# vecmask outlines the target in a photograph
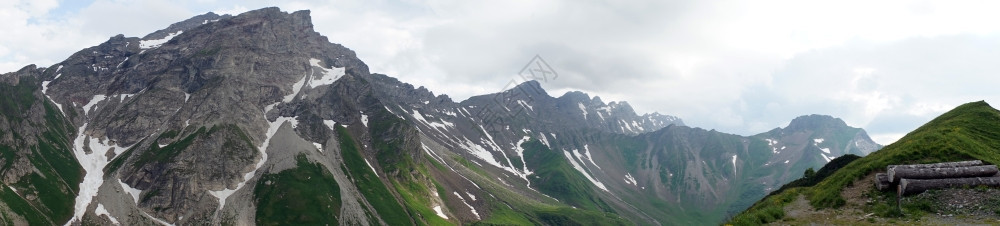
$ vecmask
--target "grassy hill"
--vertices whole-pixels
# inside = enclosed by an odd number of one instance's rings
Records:
[[[739,225],[752,225],[766,223],[781,219],[785,215],[783,207],[802,195],[808,200],[810,205],[816,209],[839,208],[845,204],[845,199],[840,195],[843,189],[853,184],[857,180],[876,172],[884,171],[887,165],[900,164],[914,164],[978,159],[990,164],[1000,163],[1000,112],[982,100],[961,105],[914,130],[896,142],[863,158],[851,162],[822,180],[813,186],[787,189],[779,193],[770,195],[758,202],[742,213],[732,218],[730,224]],[[858,183],[870,183],[868,180]]]

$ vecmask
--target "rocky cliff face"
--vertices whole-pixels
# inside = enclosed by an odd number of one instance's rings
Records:
[[[39,81],[43,70],[31,65],[16,72],[0,75],[0,104],[0,177],[4,186],[0,189],[0,213],[5,213],[0,220],[0,224],[13,225],[41,225],[62,223],[68,220],[72,213],[73,200],[82,180],[81,166],[74,158],[69,137],[75,133],[74,127],[63,116],[57,107],[44,96],[42,86],[48,82]]]
[[[798,118],[788,127],[749,138],[684,126],[679,118],[654,113],[638,116],[627,102],[608,102],[577,91],[553,98],[533,80],[503,92],[479,96],[460,102],[384,75],[370,73],[354,52],[313,31],[308,11],[287,13],[271,7],[233,16],[206,13],[140,38],[119,36],[76,53],[64,61],[46,68],[29,67],[2,76],[1,93],[18,98],[3,100],[0,127],[0,169],[5,187],[0,193],[0,221],[10,224],[206,224],[217,225],[337,223],[351,225],[532,224],[681,224],[719,221],[729,209],[742,209],[773,186],[789,181],[805,167],[821,167],[816,157],[832,158],[846,153],[865,154],[878,148],[860,129]],[[787,151],[776,151],[777,144],[790,146]]]

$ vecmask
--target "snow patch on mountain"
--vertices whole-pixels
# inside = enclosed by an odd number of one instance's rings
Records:
[[[622,131],[625,132],[633,132],[634,130],[631,125],[623,120],[619,120],[622,126]],[[627,131],[626,129],[627,127]]]
[[[474,207],[467,202],[458,192],[453,192],[453,194],[459,198],[471,211],[471,213],[475,216],[477,220],[481,220],[480,216]],[[503,181],[502,179],[501,181]]]
[[[125,183],[119,179],[118,178],[118,183],[120,184],[124,191],[131,195],[136,204],[138,204],[139,200],[139,195],[141,194],[142,190],[134,188]]]
[[[575,169],[585,176],[590,182],[599,188],[605,191],[609,191],[608,190],[605,185],[601,182],[592,177],[581,165],[574,157],[570,152],[563,150],[565,156],[570,162],[574,168]]]
[[[737,155],[734,154],[732,157],[732,161],[731,159],[734,169],[734,175],[737,175],[737,167],[736,163],[737,159]]]
[[[116,66],[116,68],[121,68],[121,67],[124,63],[128,61],[129,57],[126,57],[125,59]]]
[[[578,103],[578,106],[579,108],[582,112],[582,114],[585,120],[587,119],[587,115],[588,115],[587,111],[584,105],[582,104],[584,103]]]
[[[378,177],[380,177],[377,170],[373,167],[367,159],[365,159],[365,162],[376,175]]]
[[[452,171],[457,173],[457,171],[450,165],[440,156],[434,151],[429,148],[429,147],[422,143],[421,144],[421,145],[423,149],[427,154],[440,163],[445,165],[447,167]]]
[[[88,103],[84,105],[83,109],[85,114],[89,113],[96,104],[107,99],[107,96],[103,95],[96,95],[92,97],[92,98]]]
[[[170,33],[165,37],[161,39],[147,40],[141,40],[140,43],[140,48],[144,50],[146,49],[150,49],[159,47],[163,44],[164,44],[176,36],[177,36],[183,33],[183,31],[178,31],[174,33]]]
[[[305,83],[308,76],[304,75],[303,76],[300,80],[293,84],[293,93],[292,93],[288,95],[284,96],[283,101],[284,103],[291,102],[295,98],[302,89]]]
[[[95,210],[95,214],[98,216],[104,215],[108,217],[115,225],[121,225],[121,224],[115,217],[111,215],[103,205],[104,204],[98,203],[97,207]]]
[[[440,205],[437,205],[433,207],[433,208],[437,216],[438,216],[445,219],[450,219],[443,213],[442,208]]]
[[[326,68],[320,65],[320,59],[311,58],[309,61],[311,66],[315,68],[320,68],[321,72],[319,76],[312,76],[312,80],[309,83],[310,87],[316,87],[324,85],[328,85],[332,84],[340,78],[345,75],[346,70],[343,67],[339,68],[336,67]],[[315,69],[312,71],[315,72]]]
[[[635,128],[639,130],[640,131],[644,131],[644,128],[639,125],[636,121],[633,121],[631,122],[632,128]]]
[[[222,210],[229,196],[233,194],[244,186],[264,164],[267,160],[268,156],[266,151],[269,146],[271,138],[275,135],[278,130],[285,122],[289,122],[294,130],[297,125],[297,119],[290,117],[279,117],[274,122],[270,122],[266,133],[266,137],[263,144],[258,149],[260,152],[262,158],[256,163],[254,170],[246,173],[243,177],[243,181],[237,184],[236,188],[232,189],[227,188],[219,191],[209,191],[209,193],[219,199],[219,210]]]
[[[548,147],[552,147],[551,146],[545,135],[540,133],[539,136],[540,141]]]
[[[517,100],[518,103],[522,106],[530,110],[531,111],[533,111],[533,106],[532,106],[524,101],[525,100]]]
[[[520,176],[528,183],[527,186],[530,187],[530,180],[528,180],[527,176],[531,174],[533,174],[533,172],[528,169],[525,160],[524,156],[524,152],[525,150],[520,146],[525,142],[526,142],[531,139],[530,138],[529,136],[525,136],[514,145],[515,151],[518,156],[519,157],[522,164],[522,166],[521,173],[517,174]]]
[[[448,122],[444,120],[439,120],[442,122],[431,122],[426,119],[419,111],[419,110],[414,109],[412,114],[411,112],[411,116],[419,122],[432,128],[443,134],[446,131],[448,131],[448,127],[454,127],[454,123]]]
[[[318,151],[322,153],[323,151],[322,145],[318,143],[316,143],[314,142],[313,144],[316,148]]]
[[[331,130],[335,130],[335,128],[336,122],[332,120],[323,120],[324,125],[325,125],[331,129]]]
[[[363,113],[365,112],[361,112],[361,122],[365,125],[363,126],[368,127],[368,116]]]
[[[78,130],[78,135],[74,140],[74,148],[73,153],[77,160],[83,168],[85,173],[84,180],[79,184],[80,189],[75,200],[74,213],[73,220],[81,220],[86,210],[86,208],[97,194],[100,186],[105,182],[103,169],[110,161],[105,155],[108,151],[112,151],[117,155],[126,149],[115,145],[105,144],[112,142],[109,140],[104,140],[91,137],[85,133],[88,124],[84,123]],[[88,148],[91,152],[89,153],[85,152]],[[92,104],[88,102],[88,107]],[[106,97],[101,96],[102,100]]]
[[[767,138],[765,139],[764,139],[772,149],[772,153],[775,154],[781,153],[780,152],[779,150],[775,145],[779,143],[778,142],[777,140],[769,139],[771,138]],[[780,148],[783,150],[784,148],[785,147]]]
[[[624,179],[626,183],[626,184],[630,184],[636,186],[637,186],[637,182],[633,176],[628,173],[627,173]]]
[[[55,102],[55,100],[50,97],[47,93],[48,86],[51,81],[46,81],[42,82],[42,91],[45,96],[54,103],[59,110],[60,115],[64,115],[62,104]],[[55,77],[57,78],[62,75],[60,74],[59,74]],[[55,79],[54,77],[53,82]]]
[[[595,166],[599,169],[601,169],[602,168],[598,165],[597,165],[595,161],[594,161],[588,146],[590,145],[586,144],[585,143],[584,147],[586,158]]]

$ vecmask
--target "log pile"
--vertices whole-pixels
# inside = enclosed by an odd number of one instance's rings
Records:
[[[876,188],[883,191],[895,188],[899,196],[917,194],[930,189],[956,188],[981,186],[1000,187],[1000,171],[996,165],[983,165],[983,162],[979,160],[972,161],[950,162],[930,164],[904,165],[891,165],[887,167],[887,173],[877,173],[874,180]]]

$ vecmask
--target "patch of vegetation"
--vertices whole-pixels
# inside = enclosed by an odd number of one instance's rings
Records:
[[[195,56],[193,57],[212,56],[213,56],[217,54],[221,49],[222,48],[217,46],[213,48],[207,48],[199,50],[199,52],[195,54]]]
[[[179,132],[175,130],[170,130],[166,132],[165,132],[158,136],[158,140],[163,138],[167,138],[170,139],[175,138],[178,134],[179,136]]]
[[[467,159],[459,155],[453,155],[452,158],[454,160],[463,166],[482,176],[489,177],[489,174],[484,170],[477,165],[473,163]]]
[[[393,183],[403,199],[405,205],[409,209],[418,213],[420,220],[415,222],[419,225],[450,225],[451,223],[437,215],[430,205],[430,201],[427,196],[428,190],[415,183],[408,183],[405,185],[398,183]]]
[[[614,211],[611,207],[593,193],[595,187],[589,183],[587,179],[580,172],[576,171],[564,157],[564,154],[550,149],[536,139],[532,139],[520,145],[524,150],[525,161],[528,167],[534,171],[533,175],[529,177],[532,185],[541,192],[551,196],[565,203],[582,209],[609,212]]]
[[[913,196],[909,198],[906,202],[903,202],[901,206],[906,214],[912,217],[919,219],[923,215],[935,211],[934,205],[936,205],[934,201],[928,198],[927,199],[928,195],[923,195],[919,196]],[[926,192],[930,193],[936,193],[937,191],[932,190]]]
[[[726,224],[729,225],[759,225],[769,223],[783,218],[785,213],[783,209],[785,205],[792,202],[800,195],[803,188],[799,187],[793,187],[787,189],[783,192],[775,195],[771,195],[765,198],[753,206],[733,218]]]
[[[134,146],[128,149],[124,152],[116,157],[104,167],[105,176],[108,177],[118,170],[127,160],[138,147],[138,145],[134,145]],[[138,143],[142,143],[145,139],[138,141]]]
[[[648,165],[639,165],[642,163],[646,163],[647,161],[646,156],[642,154],[648,145],[648,144],[645,140],[637,139],[615,139],[615,145],[617,146],[617,150],[620,150],[623,156],[628,167],[626,169],[629,171],[633,171],[639,168],[648,168]]]
[[[6,145],[4,145],[0,144],[0,169],[7,169],[7,168],[12,166],[13,162],[18,158],[16,153],[14,149]]]
[[[537,209],[542,208],[532,205],[526,205],[517,201],[522,201],[515,198],[507,198],[502,200],[496,196],[507,197],[507,193],[499,192],[494,192],[495,196],[488,196],[482,197],[487,203],[489,210],[489,214],[483,215],[484,218],[480,221],[472,223],[472,225],[540,225],[541,223],[530,213],[532,209]],[[508,190],[502,190],[506,192],[511,192]],[[442,188],[440,192],[444,192]]]
[[[69,147],[65,138],[60,137],[54,132],[50,130],[45,132],[42,137],[38,137],[39,142],[37,148],[37,152],[32,157],[44,159],[44,165],[40,166],[36,165],[36,168],[43,168],[39,170],[49,171],[45,168],[51,168],[53,174],[66,183],[69,188],[74,191],[79,189],[79,182],[83,181],[84,173],[82,167],[77,161],[75,157],[72,153],[73,150]]]
[[[433,166],[440,171],[448,171],[449,169],[441,163],[436,160],[428,155],[425,156],[427,156],[426,158],[431,164]]]
[[[504,208],[493,209],[488,218],[482,220],[482,221],[475,222],[471,225],[478,226],[489,226],[512,225],[537,225],[537,223],[533,222],[520,213],[516,212],[509,208],[504,207]]]
[[[407,134],[406,130],[410,128],[406,122],[383,109],[379,109],[372,112],[371,119],[368,124],[370,133],[372,137],[372,145],[377,152],[376,159],[384,171],[390,174],[403,173],[415,169],[415,164],[410,154],[405,152],[407,151],[405,144]]]
[[[987,207],[989,211],[993,212],[995,214],[1000,215],[1000,197],[990,197],[986,203],[990,203],[993,205],[990,205]]]
[[[367,165],[359,151],[356,143],[344,126],[337,125],[336,129],[347,171],[353,179],[359,190],[365,198],[375,209],[382,220],[391,225],[412,225],[409,216],[383,183]]]
[[[278,173],[265,175],[258,181],[254,191],[254,196],[257,202],[256,219],[256,225],[337,225],[341,207],[340,192],[337,182],[325,167],[317,163],[310,163],[303,154],[296,156],[297,163],[296,168],[285,170]]]
[[[30,203],[23,199],[8,187],[3,185],[0,189],[0,200],[3,204],[10,208],[11,212],[25,218],[29,225],[54,225],[55,223],[49,220],[46,216],[37,209],[33,207]]]
[[[36,86],[36,79],[28,76],[23,76],[17,85],[12,85],[4,83],[0,83],[0,96],[5,97],[0,99],[0,114],[4,115],[7,120],[13,122],[20,122],[24,120],[30,107],[37,102],[33,93],[38,89]]]
[[[619,216],[611,213],[601,213],[584,210],[577,210],[566,207],[549,210],[539,210],[536,213],[540,220],[546,224],[551,225],[631,225],[626,221]]]
[[[788,189],[796,187],[810,187],[817,184],[848,164],[861,158],[858,155],[848,154],[836,158],[822,167],[819,171],[813,171],[812,167],[805,171],[803,177],[795,180],[784,185],[769,194],[769,196],[778,194]]]
[[[74,132],[68,122],[56,108],[44,98],[38,98],[38,81],[33,77],[21,77],[18,85],[0,84],[0,114],[14,126],[26,126],[38,131],[25,134],[18,133],[16,129],[0,132],[0,134],[7,133],[17,141],[31,137],[38,142],[33,146],[24,146],[24,142],[0,145],[0,168],[10,168],[15,160],[21,158],[27,159],[35,170],[11,185],[25,194],[38,194],[36,198],[28,200],[22,198],[12,191],[5,194],[4,203],[11,207],[13,212],[6,212],[1,214],[16,214],[27,218],[30,224],[46,222],[63,222],[71,218],[75,193],[83,176],[82,168],[73,155],[67,136]],[[31,109],[40,105],[44,111],[41,122],[27,121]],[[19,202],[24,202],[27,207],[20,206]]]
[[[206,133],[206,129],[203,125],[195,132],[178,141],[169,144],[161,148],[157,141],[153,141],[147,150],[143,152],[133,164],[137,166],[141,166],[150,163],[161,163],[170,161],[184,150],[193,143],[196,138]]]
[[[38,193],[37,199],[29,201],[37,207],[41,212],[50,216],[52,220],[68,220],[72,216],[75,193],[69,190],[67,182],[62,181],[50,167],[38,167],[41,172],[32,173],[25,176],[15,185],[21,187],[24,193]],[[37,166],[41,165],[38,157],[31,157],[32,164]]]

